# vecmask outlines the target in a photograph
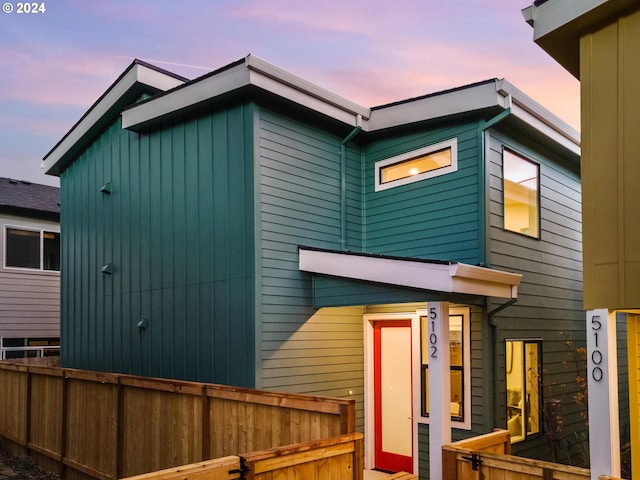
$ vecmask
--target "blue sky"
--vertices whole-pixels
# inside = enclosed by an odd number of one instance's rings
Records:
[[[316,3],[297,0],[95,0],[45,0],[45,13],[16,14],[17,2],[0,0],[13,6],[13,13],[0,13],[0,175],[58,186],[58,178],[46,176],[39,167],[43,157],[136,57],[192,79],[252,53],[367,107],[383,104],[495,77],[505,78],[577,129],[579,125],[579,83],[532,42],[532,28],[524,22],[519,10],[531,4],[532,0],[458,0],[447,2],[431,0],[325,0]]]

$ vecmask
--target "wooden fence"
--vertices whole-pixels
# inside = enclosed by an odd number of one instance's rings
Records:
[[[355,433],[341,436],[330,439],[271,449],[234,456],[230,456],[131,477],[125,480],[233,480],[243,478],[250,480],[272,480],[276,479],[299,480],[320,480],[324,479],[341,480],[363,480],[363,434]]]
[[[590,471],[586,469],[530,459],[510,455],[509,431],[498,431],[493,433],[454,443],[443,447],[443,480],[472,480],[489,479],[518,480],[545,480],[549,479],[564,480],[590,480]]]
[[[209,384],[179,381],[0,362],[0,436],[50,462],[46,468],[65,475],[70,480],[91,477],[103,480],[110,480],[221,457],[334,437],[355,432],[355,401],[349,400],[267,392]]]

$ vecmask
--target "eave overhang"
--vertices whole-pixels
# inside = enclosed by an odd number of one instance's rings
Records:
[[[211,105],[233,96],[261,92],[311,110],[332,119],[349,128],[358,127],[364,132],[380,132],[394,128],[470,114],[488,119],[495,118],[502,112],[508,113],[506,117],[518,120],[534,132],[578,156],[580,152],[579,134],[570,126],[505,80],[494,79],[370,109],[353,102],[253,55],[249,56],[190,82],[141,62],[134,62],[44,159],[42,165],[49,174],[58,175],[118,114],[122,115],[122,128],[138,132],[145,132],[205,105]],[[145,91],[153,96],[139,102],[141,93]]]
[[[445,293],[474,295],[503,298],[517,298],[518,290],[522,275],[456,262],[444,262],[341,252],[303,247],[299,247],[299,270],[315,274],[331,276]]]
[[[242,60],[204,76],[178,88],[131,107],[122,113],[123,127],[135,131],[142,131],[172,115],[191,110],[216,98],[247,87],[253,86],[328,116],[348,125],[357,126],[362,118],[367,119],[370,114],[370,110],[253,55],[249,55]]]
[[[523,17],[534,29],[533,40],[545,51],[576,78],[580,80],[580,38],[590,30],[599,27],[631,10],[639,8],[637,0],[539,0],[522,10]]]
[[[43,159],[41,166],[48,175],[60,175],[62,171],[69,161],[73,161],[73,156],[88,144],[93,136],[97,134],[111,121],[118,116],[124,107],[135,101],[137,97],[145,91],[154,94],[160,91],[166,91],[184,83],[186,79],[140,61],[135,60],[111,86],[89,109],[85,114],[53,148]]]

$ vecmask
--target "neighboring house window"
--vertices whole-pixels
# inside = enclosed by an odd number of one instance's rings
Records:
[[[25,358],[51,356],[59,356],[60,346],[60,342],[59,338],[14,338],[0,337],[0,360],[19,358]]]
[[[452,421],[465,422],[466,403],[470,401],[470,395],[467,391],[469,383],[469,372],[468,365],[470,352],[469,345],[469,314],[468,309],[458,309],[450,311],[449,322],[450,368],[450,385],[451,389],[450,404],[451,417]],[[428,362],[430,350],[428,323],[428,318],[425,314],[421,319],[421,348],[422,394],[422,415],[427,417],[429,413],[429,386],[428,382],[429,368]]]
[[[506,345],[506,373],[507,403],[507,421],[512,443],[525,440],[531,436],[541,433],[541,408],[542,403],[541,392],[541,340],[507,340]]]
[[[41,230],[33,230],[11,227],[7,227],[5,238],[5,266],[9,267],[56,271],[60,271],[60,234],[56,232]]]
[[[504,229],[537,238],[539,237],[539,166],[505,148],[503,154],[504,200]]]
[[[379,191],[394,187],[411,183],[456,171],[457,167],[457,139],[453,139],[379,161],[375,163],[375,190]]]

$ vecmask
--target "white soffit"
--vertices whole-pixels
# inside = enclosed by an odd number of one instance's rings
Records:
[[[45,157],[40,165],[46,172],[50,172],[68,151],[86,135],[93,126],[100,121],[119,100],[137,83],[141,83],[162,91],[166,91],[184,83],[184,81],[135,62],[130,68],[89,110],[85,115]]]
[[[369,118],[370,110],[259,58],[249,54],[244,60],[236,65],[218,72],[150,101],[132,107],[123,112],[123,128],[135,129],[139,126],[177,111],[195,106],[218,96],[249,85],[253,85],[267,91],[356,127],[360,118]]]
[[[373,131],[416,122],[440,118],[462,113],[499,106],[504,109],[509,108],[509,99],[504,95],[499,94],[496,87],[496,82],[487,82],[477,85],[458,89],[386,106],[381,107],[372,111],[370,120],[366,122],[365,130]]]
[[[505,94],[511,96],[511,114],[512,114],[548,137],[574,153],[580,156],[580,135],[575,129],[506,80],[502,79],[497,82],[497,89]]]
[[[504,298],[517,298],[517,288],[523,275],[458,263],[443,263],[384,257],[307,249],[300,247],[299,252],[299,270],[314,273],[352,279],[448,293],[468,294]]]
[[[610,0],[550,0],[538,6],[532,5],[521,10],[525,20],[534,27],[534,41],[561,27],[605,3]]]

